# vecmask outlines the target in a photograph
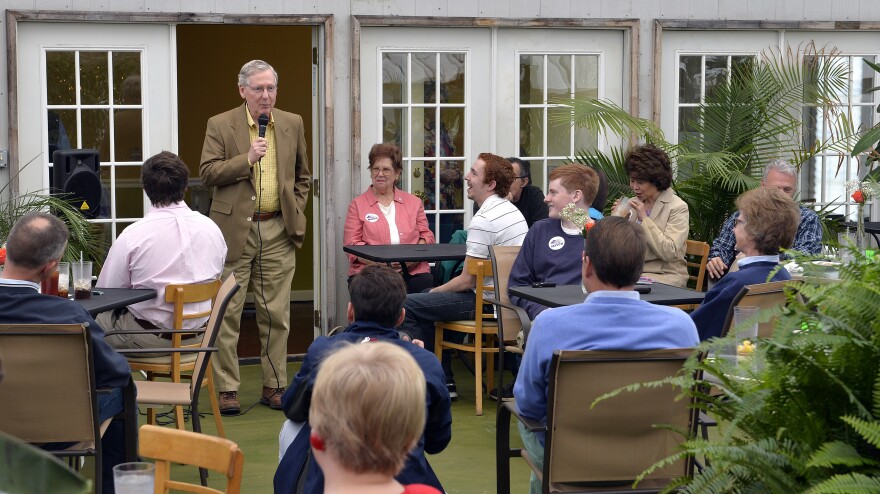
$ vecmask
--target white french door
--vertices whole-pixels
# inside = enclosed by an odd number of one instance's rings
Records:
[[[624,101],[626,56],[623,31],[549,29],[364,27],[361,34],[361,156],[365,161],[371,146],[378,142],[394,142],[401,147],[405,161],[401,187],[423,199],[428,219],[439,242],[447,242],[453,231],[465,228],[474,207],[464,194],[463,176],[479,152],[491,152],[505,156],[518,156],[531,162],[533,183],[544,189],[549,170],[569,160],[578,151],[607,145],[596,134],[557,121],[570,112],[547,101],[553,97],[609,98],[620,104]],[[362,190],[371,182],[365,163],[361,163],[360,182]]]
[[[48,189],[52,152],[57,149],[95,148],[100,152],[101,180],[105,189],[99,217],[92,221],[103,226],[105,243],[109,245],[122,229],[143,216],[149,204],[140,186],[140,168],[144,159],[164,149],[175,150],[176,125],[174,80],[175,62],[172,26],[160,24],[91,24],[23,22],[18,24],[17,54],[18,64],[18,115],[20,162],[24,167],[19,176],[20,190],[24,193]]]

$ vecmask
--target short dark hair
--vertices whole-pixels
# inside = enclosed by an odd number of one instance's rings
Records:
[[[669,188],[672,183],[672,172],[671,163],[667,153],[655,145],[649,143],[639,146],[637,146],[628,151],[625,157],[625,171],[630,178],[635,180],[648,182],[654,185],[659,191],[663,191]]]
[[[801,219],[799,208],[792,198],[782,191],[774,187],[758,187],[744,193],[736,200],[736,204],[741,214],[745,216],[744,231],[755,241],[755,247],[762,255],[770,255],[779,253],[781,248],[791,248]]]
[[[34,212],[22,216],[11,229],[7,241],[7,258],[12,264],[27,269],[37,269],[52,261],[58,260],[62,258],[69,236],[69,229],[63,221],[51,214],[40,212]]]
[[[530,166],[529,162],[521,159],[517,157],[510,157],[506,159],[512,164],[515,163],[519,165],[520,169],[520,177],[527,178],[531,183],[531,177]]]
[[[378,159],[384,158],[388,158],[391,160],[393,169],[397,172],[402,172],[402,156],[400,148],[394,144],[388,143],[379,143],[372,146],[368,156],[368,168],[372,167]]]
[[[356,321],[373,322],[390,328],[395,326],[406,299],[406,285],[399,273],[384,265],[370,265],[365,267],[353,277],[349,286],[350,299],[352,304]]]
[[[168,151],[163,151],[145,160],[143,164],[141,181],[144,189],[152,204],[158,207],[169,206],[175,203],[182,201],[188,184],[189,170],[179,156]]]
[[[489,153],[482,153],[477,157],[485,163],[485,176],[484,183],[488,184],[493,181],[496,183],[494,193],[502,198],[507,196],[511,185],[515,177],[511,163],[507,160],[497,155]]]
[[[646,240],[643,227],[639,224],[620,217],[610,216],[597,221],[587,234],[585,241],[585,255],[589,257],[598,278],[601,282],[620,288],[633,285],[637,282],[643,270],[646,247]]]

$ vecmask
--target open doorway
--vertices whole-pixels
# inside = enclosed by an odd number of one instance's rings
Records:
[[[280,75],[276,107],[303,116],[310,168],[313,177],[318,176],[317,150],[312,147],[314,133],[312,59],[314,26],[210,25],[181,25],[176,25],[178,120],[178,151],[190,168],[192,184],[188,202],[206,214],[208,210],[209,192],[201,187],[198,170],[207,120],[214,115],[243,104],[237,90],[237,74],[243,64],[252,59],[261,59],[271,64]],[[318,292],[315,278],[313,238],[316,223],[313,211],[315,206],[311,191],[305,214],[309,219],[304,244],[297,252],[297,267],[292,287],[291,330],[288,342],[288,353],[304,353],[314,337],[313,324],[314,302]],[[258,357],[260,349],[253,312],[246,306],[239,345],[239,357]]]

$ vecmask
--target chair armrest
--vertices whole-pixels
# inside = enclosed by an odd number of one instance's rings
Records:
[[[504,302],[492,297],[484,296],[483,301],[494,305],[503,307],[514,311],[519,319],[523,332],[525,341],[527,340],[531,325],[531,321],[529,318],[527,313],[521,307],[508,303]]]
[[[515,417],[519,421],[531,432],[546,432],[546,427],[535,420],[520,415],[516,408],[515,401],[502,402],[502,407],[508,409],[511,415]]]
[[[128,349],[116,349],[117,352],[124,355],[148,354],[155,353],[191,353],[202,352],[211,353],[219,351],[217,347],[209,347],[199,348],[193,347],[191,348],[150,348]]]
[[[120,334],[170,334],[174,333],[193,334],[204,334],[205,330],[204,328],[197,328],[195,329],[172,330],[170,329],[151,329],[129,330],[117,330],[105,332],[105,336]]]

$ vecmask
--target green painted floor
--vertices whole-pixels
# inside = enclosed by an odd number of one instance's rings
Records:
[[[495,459],[495,437],[496,425],[495,402],[484,397],[484,415],[478,418],[474,413],[474,379],[458,361],[454,367],[460,397],[453,405],[453,438],[446,450],[437,455],[429,455],[428,459],[448,493],[461,493],[476,494],[496,492]],[[242,366],[242,386],[239,396],[245,414],[222,419],[228,438],[238,443],[245,456],[242,492],[250,494],[273,493],[272,481],[278,462],[278,434],[284,418],[282,413],[258,404],[247,410],[252,405],[257,403],[261,389],[259,365]],[[528,491],[528,468],[520,458],[511,461],[512,493],[522,493]],[[172,474],[174,478],[198,483],[198,473],[195,468],[177,466]],[[202,421],[204,432],[216,435],[213,417],[207,414]],[[213,474],[208,483],[215,488],[223,488],[224,482]],[[297,362],[288,366],[288,377],[293,378],[299,366]],[[520,441],[514,426],[511,430],[511,440]],[[210,410],[206,401],[202,408]]]

